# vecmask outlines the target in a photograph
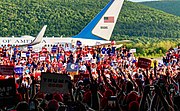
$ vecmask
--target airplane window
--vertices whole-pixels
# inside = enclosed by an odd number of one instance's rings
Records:
[[[51,48],[53,46],[51,43]]]
[[[49,43],[48,46],[49,48]]]

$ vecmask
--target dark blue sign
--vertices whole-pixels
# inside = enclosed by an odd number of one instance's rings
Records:
[[[52,52],[56,53],[54,52],[56,52],[58,47],[56,46],[58,45],[54,45],[52,48]]]
[[[30,52],[28,52],[30,51],[26,52],[26,56],[29,57],[30,56]]]
[[[28,49],[32,49],[32,45],[28,45]]]
[[[78,70],[79,68],[78,64],[76,64],[68,63],[67,66],[66,70],[68,71],[66,72],[74,72]]]
[[[81,41],[77,41],[77,44],[78,46],[82,45]]]
[[[14,68],[15,74],[20,75],[24,74],[23,73],[24,68],[22,66],[18,66]]]

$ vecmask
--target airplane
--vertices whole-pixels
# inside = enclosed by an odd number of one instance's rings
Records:
[[[56,44],[60,44],[64,46],[66,45],[64,44],[69,44],[69,46],[75,45],[75,47],[80,40],[81,45],[84,46],[89,46],[106,45],[110,45],[112,41],[110,41],[110,38],[112,34],[114,28],[117,21],[117,19],[121,10],[124,0],[110,0],[110,2],[99,12],[85,28],[78,34],[74,36],[70,37],[44,37],[41,42],[41,43],[34,45],[31,43],[33,45],[33,49],[41,50],[42,47],[45,46],[49,49],[50,49]],[[21,40],[19,41],[25,42],[29,40],[31,41],[32,40],[31,38],[33,37],[29,37],[25,36],[20,38]],[[121,41],[116,41],[117,44],[121,43],[131,42],[128,40],[125,40]],[[5,42],[7,42],[9,43],[7,39]],[[11,39],[9,38],[11,41],[12,39],[11,37]],[[28,41],[27,43],[29,43]]]
[[[42,43],[38,44],[39,45],[41,46],[46,45],[47,47],[51,47],[55,44],[64,44],[68,43],[72,45],[72,44],[76,45],[77,41],[80,41],[82,46],[90,46],[105,45],[109,45],[113,42],[109,40],[111,36],[116,23],[120,12],[123,4],[124,0],[110,0],[110,2],[99,12],[85,28],[78,34],[74,36],[70,37],[49,37],[43,38],[43,39]],[[116,43],[118,46],[119,48],[119,44],[130,42],[132,42],[128,40],[124,40],[120,41],[116,41]]]
[[[11,45],[13,47],[17,47],[15,46],[22,47],[30,45],[33,45],[31,46],[38,44],[42,42],[43,37],[46,30],[47,24],[46,26],[45,24],[39,33],[36,37],[31,37],[33,36],[26,35],[19,37],[13,37],[15,36],[9,37],[0,37],[0,44],[2,47],[5,46]]]

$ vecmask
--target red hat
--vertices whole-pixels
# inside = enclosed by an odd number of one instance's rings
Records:
[[[59,106],[58,102],[54,99],[52,100],[50,100],[48,104],[47,109],[50,111],[56,111],[59,107]]]
[[[136,101],[131,102],[128,106],[128,111],[139,111],[139,103]]]
[[[56,93],[54,95],[53,93],[53,98],[59,102],[63,102],[63,99],[61,95]]]

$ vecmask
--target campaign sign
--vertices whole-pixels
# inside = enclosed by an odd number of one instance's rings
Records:
[[[12,66],[0,65],[0,75],[13,75],[14,73],[14,66]]]
[[[82,80],[86,78],[89,78],[89,74],[83,74],[81,75],[74,75],[74,82],[77,82],[78,80]]]
[[[130,51],[128,52],[132,53],[136,53],[136,49],[130,49]]]
[[[138,67],[143,68],[145,68],[146,69],[151,67],[151,60],[144,58],[139,58],[138,61]]]
[[[22,75],[24,70],[25,69],[21,66],[16,66],[14,69],[15,74],[20,75]]]
[[[42,56],[38,59],[41,61],[45,61],[46,57]]]
[[[32,45],[28,45],[28,49],[32,49],[33,48]]]
[[[77,46],[78,46],[82,45],[81,41],[77,41]]]
[[[31,53],[29,51],[26,53],[26,57],[32,56],[31,55]]]
[[[21,53],[21,57],[26,57],[26,53]]]
[[[53,52],[51,53],[56,53],[56,52],[58,48],[56,45],[54,45],[51,50]]]
[[[9,79],[4,79],[0,80],[0,106],[2,106],[13,105],[14,103],[15,98],[16,94],[15,79],[13,78]]]
[[[79,70],[79,68],[78,64],[68,63],[67,66],[66,70],[68,71],[66,72],[75,72]]]
[[[41,80],[40,84],[41,88],[40,86],[40,91],[46,93],[57,93],[55,92],[60,93],[68,93],[69,89],[68,91],[68,83],[69,83],[71,79],[70,78],[67,74],[63,74],[51,73],[42,73],[41,76]]]

